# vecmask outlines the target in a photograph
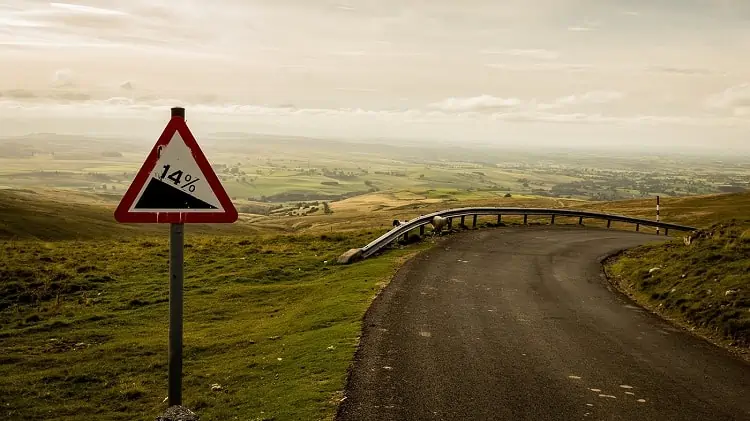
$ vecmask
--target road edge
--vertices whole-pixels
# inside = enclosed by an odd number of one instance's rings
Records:
[[[376,292],[362,318],[362,325],[353,356],[347,370],[346,379],[344,383],[343,396],[337,403],[336,409],[333,415],[332,421],[340,419],[344,407],[343,403],[348,397],[346,393],[352,380],[353,371],[357,362],[362,360],[363,344],[365,337],[369,334],[371,321],[375,316],[375,313],[379,311],[379,304],[385,299],[384,295],[393,282],[398,279],[400,273],[418,258],[419,258],[450,236],[442,237],[435,238],[431,245],[420,250],[415,250],[405,256],[401,257],[396,270],[383,282],[379,284],[380,288]]]
[[[612,274],[609,270],[609,266],[620,258],[623,254],[630,249],[625,248],[611,253],[599,259],[604,276],[609,284],[618,292],[627,298],[632,303],[678,328],[682,331],[722,349],[738,359],[750,364],[750,350],[741,349],[740,347],[730,345],[730,340],[709,330],[695,326],[686,320],[669,314],[659,309],[640,297],[633,288],[631,288],[623,277]]]

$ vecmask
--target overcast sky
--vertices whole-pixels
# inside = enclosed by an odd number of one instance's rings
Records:
[[[171,105],[186,105],[191,128],[198,132],[238,131],[363,138],[391,137],[412,139],[613,146],[684,145],[750,150],[750,0],[229,0],[168,2],[164,0],[90,0],[73,4],[25,0],[0,0],[0,135],[45,132],[158,136]]]

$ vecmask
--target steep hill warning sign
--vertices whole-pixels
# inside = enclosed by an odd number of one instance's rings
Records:
[[[171,119],[123,198],[115,212],[115,220],[124,223],[231,223],[237,220],[238,214],[222,185],[189,129],[183,115],[176,114]]]

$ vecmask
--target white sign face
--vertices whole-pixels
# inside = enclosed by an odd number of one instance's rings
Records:
[[[129,211],[135,213],[142,212],[146,213],[163,212],[189,212],[194,213],[207,212],[216,213],[224,210],[219,200],[206,180],[191,151],[177,131],[168,144],[160,148],[157,162],[144,186],[135,199]]]

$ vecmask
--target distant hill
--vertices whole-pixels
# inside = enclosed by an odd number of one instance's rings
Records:
[[[107,206],[104,202],[98,202],[92,194],[91,203],[86,204],[64,200],[64,195],[54,195],[47,193],[24,190],[5,189],[0,191],[0,238],[15,238],[22,239],[33,238],[43,240],[86,239],[115,236],[132,231],[132,228],[117,224],[113,218],[111,205]]]
[[[102,195],[62,190],[44,190],[36,191],[17,189],[0,189],[0,239],[36,239],[45,241],[68,240],[82,240],[135,235],[167,235],[168,230],[165,224],[119,224],[114,220],[113,211],[119,201],[119,195]],[[190,225],[187,233],[228,233],[241,235],[255,233],[259,231],[267,232],[273,229],[238,222],[234,224],[218,224],[214,225],[202,224]]]

